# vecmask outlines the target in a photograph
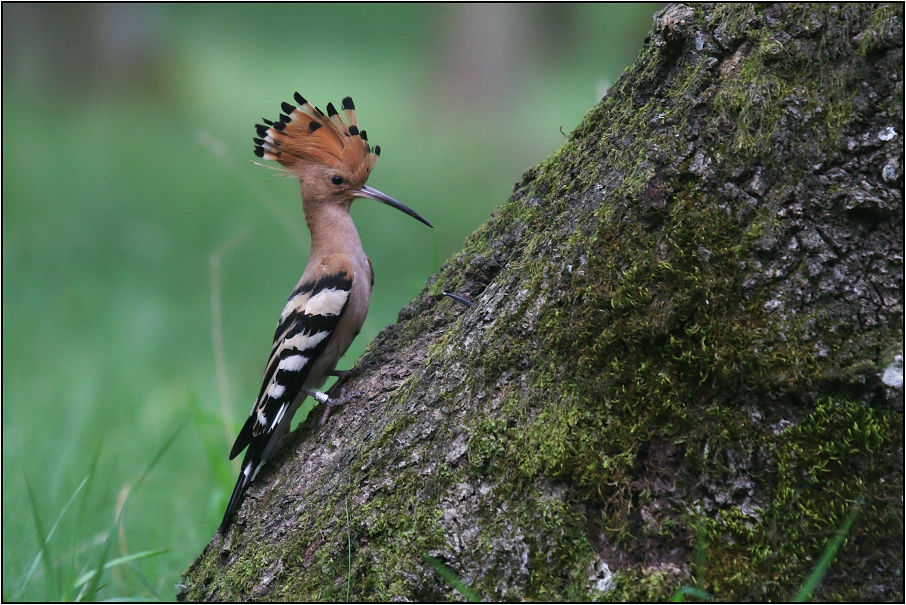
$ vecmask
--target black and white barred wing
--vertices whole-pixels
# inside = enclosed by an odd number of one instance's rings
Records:
[[[235,458],[252,440],[275,430],[303,386],[313,364],[324,351],[345,310],[352,284],[351,270],[339,270],[332,273],[301,282],[292,293],[281,315],[276,331],[272,351],[268,361],[259,394],[247,420],[239,434],[230,454],[230,459]]]
[[[275,334],[274,342],[257,399],[230,452],[230,459],[234,458],[248,446],[240,474],[220,529],[225,528],[233,512],[240,502],[248,485],[273,452],[291,419],[287,414],[292,412],[293,402],[299,394],[315,362],[325,351],[346,309],[354,276],[348,259],[341,255],[332,255],[325,258],[312,275],[305,275],[291,295],[281,315]]]

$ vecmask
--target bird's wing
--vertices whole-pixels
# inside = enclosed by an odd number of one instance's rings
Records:
[[[234,458],[248,446],[241,473],[226,513],[222,527],[226,525],[233,511],[240,501],[246,487],[266,461],[266,451],[272,439],[282,437],[283,431],[276,431],[283,421],[288,423],[290,419],[285,417],[304,384],[315,361],[323,354],[347,307],[354,276],[351,262],[345,255],[333,253],[305,273],[289,298],[280,317],[258,397],[230,452],[230,459]]]

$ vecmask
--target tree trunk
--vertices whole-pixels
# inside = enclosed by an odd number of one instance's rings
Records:
[[[858,515],[815,597],[848,600],[903,600],[903,5],[675,5],[655,15],[653,31],[638,59],[553,156],[525,174],[512,196],[370,346],[346,392],[362,391],[321,429],[312,417],[295,431],[256,482],[225,538],[216,536],[186,574],[179,598],[194,600],[448,600],[463,598],[422,555],[437,558],[485,600],[667,599],[680,586],[697,586],[724,600],[790,599],[851,511]],[[441,296],[444,289],[475,301],[471,308]]]

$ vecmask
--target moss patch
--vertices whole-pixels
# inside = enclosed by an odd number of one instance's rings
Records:
[[[506,600],[665,600],[681,585],[698,584],[724,600],[790,599],[851,507],[858,502],[861,513],[818,596],[827,599],[901,599],[902,547],[902,393],[885,390],[878,374],[902,343],[902,174],[891,178],[903,144],[902,81],[889,77],[889,67],[902,57],[902,5],[674,5],[658,15],[650,41],[637,61],[555,155],[525,175],[514,195],[465,245],[367,352],[363,362],[379,368],[410,366],[416,349],[420,367],[383,398],[381,411],[358,429],[367,435],[339,450],[348,487],[322,493],[318,509],[301,514],[291,539],[248,543],[224,573],[212,552],[197,563],[193,596],[217,585],[217,596],[343,600],[350,563],[353,599],[458,599],[421,557],[423,551],[442,561],[479,594]],[[444,289],[468,296],[478,304],[467,310],[439,296]],[[693,572],[699,531],[707,541],[706,561]],[[261,575],[277,559],[283,567],[274,581]]]

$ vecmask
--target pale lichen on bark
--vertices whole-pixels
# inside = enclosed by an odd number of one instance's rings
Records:
[[[635,63],[552,157],[526,173],[513,195],[370,346],[348,388],[363,393],[322,429],[309,420],[294,433],[254,486],[226,538],[216,536],[185,575],[182,599],[344,600],[348,582],[356,600],[461,600],[421,555],[435,556],[487,599],[667,599],[682,583],[699,585],[725,600],[790,599],[851,507],[859,501],[861,513],[816,597],[827,599],[902,599],[903,381],[903,5],[671,5],[655,16],[653,32]],[[698,533],[708,542],[704,567],[693,571]],[[475,301],[471,309],[441,296],[446,289]]]

